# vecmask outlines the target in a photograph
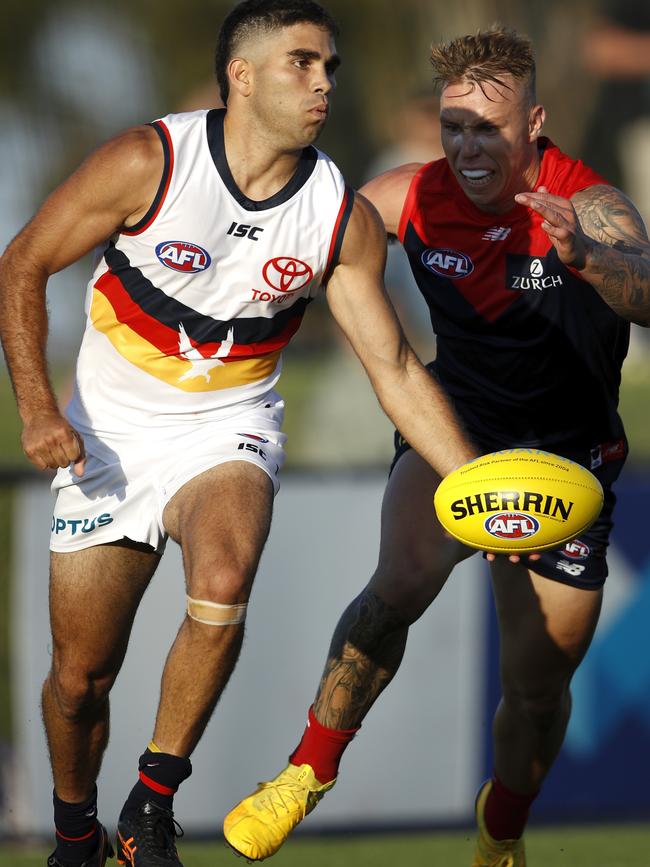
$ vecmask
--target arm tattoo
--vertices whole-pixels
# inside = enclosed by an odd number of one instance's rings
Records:
[[[343,614],[336,628],[314,705],[314,712],[321,723],[329,728],[349,729],[358,727],[376,699],[395,674],[401,662],[406,644],[408,625],[398,613],[367,588],[351,603]]]
[[[572,201],[582,228],[586,235],[596,242],[589,251],[583,276],[598,292],[606,303],[620,316],[642,325],[650,326],[650,242],[642,219],[633,204],[623,193],[611,186],[597,185],[575,194]]]

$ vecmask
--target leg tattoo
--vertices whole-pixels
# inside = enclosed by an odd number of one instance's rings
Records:
[[[319,722],[329,728],[349,729],[358,727],[374,702],[396,673],[403,657],[408,633],[408,624],[398,612],[370,590],[366,589],[346,609],[336,627],[314,705],[314,712]]]

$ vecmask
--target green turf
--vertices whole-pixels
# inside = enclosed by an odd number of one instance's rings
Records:
[[[289,841],[283,850],[267,863],[275,867],[415,867],[469,867],[472,853],[472,835],[468,832],[441,833],[363,837],[299,838]],[[650,863],[650,828],[630,825],[616,826],[574,827],[531,830],[527,835],[528,867],[647,867]],[[243,867],[245,861],[236,859],[223,843],[181,843],[181,855],[185,867]],[[0,847],[0,867],[43,867],[47,853],[43,850],[14,847]],[[109,861],[106,867],[112,867],[115,861]]]

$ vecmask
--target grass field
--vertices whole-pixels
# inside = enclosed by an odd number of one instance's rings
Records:
[[[267,863],[276,867],[402,867],[469,867],[472,853],[472,836],[470,832],[445,832],[407,835],[385,835],[369,837],[299,837],[289,842],[282,851]],[[559,827],[548,829],[533,829],[527,834],[528,867],[648,867],[650,863],[650,827],[627,825],[613,825],[596,827]],[[243,867],[244,861],[235,857],[222,842],[210,843],[188,843],[181,846],[180,854],[186,867]],[[0,847],[0,867],[44,867],[47,852],[43,849],[11,847]],[[106,867],[112,867],[115,861],[109,861]]]

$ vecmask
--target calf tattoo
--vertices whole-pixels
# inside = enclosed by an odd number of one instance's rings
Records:
[[[336,627],[314,705],[314,713],[322,724],[330,728],[349,729],[358,727],[376,699],[398,670],[404,653],[408,632],[408,625],[395,609],[388,605],[367,587],[347,608]]]

